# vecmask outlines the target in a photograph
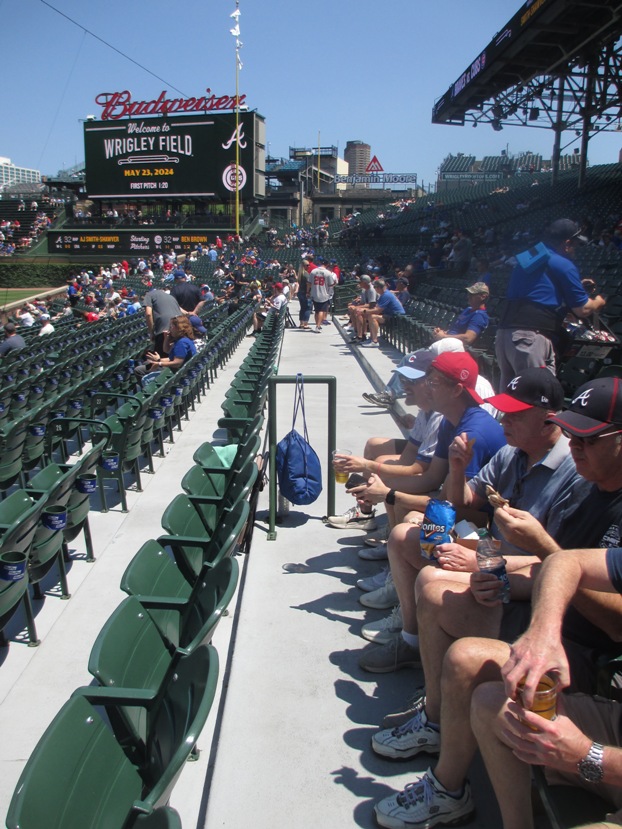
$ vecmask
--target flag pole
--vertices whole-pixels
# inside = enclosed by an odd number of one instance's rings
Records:
[[[240,188],[239,184],[240,178],[239,172],[240,162],[240,145],[239,136],[240,116],[239,93],[239,73],[241,66],[239,51],[242,44],[239,39],[240,35],[239,20],[240,15],[239,6],[239,0],[236,0],[236,10],[229,16],[235,19],[235,27],[229,31],[234,36],[236,41],[235,54],[235,131],[236,138],[235,147],[235,229],[236,237],[240,237]]]

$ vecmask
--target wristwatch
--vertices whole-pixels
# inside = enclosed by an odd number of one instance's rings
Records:
[[[598,783],[602,781],[604,773],[603,766],[603,762],[604,750],[603,745],[593,742],[585,758],[581,760],[577,763],[577,769],[579,774],[583,780],[589,783]]]
[[[396,492],[394,489],[390,489],[386,496],[385,497],[385,503],[391,506],[394,506],[396,501]]]

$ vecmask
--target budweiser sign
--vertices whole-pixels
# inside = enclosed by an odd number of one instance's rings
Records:
[[[103,108],[102,120],[115,120],[126,117],[149,115],[166,115],[174,113],[181,113],[202,112],[214,110],[231,110],[245,103],[246,95],[234,96],[217,96],[207,87],[206,94],[200,97],[180,98],[166,98],[167,91],[163,90],[157,98],[149,101],[133,101],[129,90],[125,90],[121,92],[101,93],[95,99],[96,103]]]

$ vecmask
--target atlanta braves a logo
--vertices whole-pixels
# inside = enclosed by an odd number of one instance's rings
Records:
[[[571,405],[575,405],[579,403],[582,407],[586,407],[589,402],[589,397],[592,389],[588,389],[582,393],[572,400]]]
[[[518,385],[521,378],[520,376],[516,376],[509,382],[507,388],[513,390],[511,391],[516,391]]]
[[[232,134],[229,140],[221,145],[223,149],[228,150],[235,142],[241,148],[243,149],[247,147],[247,143],[245,139],[243,128],[243,124],[238,124],[238,125]]]

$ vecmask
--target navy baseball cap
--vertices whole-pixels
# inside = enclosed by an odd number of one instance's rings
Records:
[[[548,420],[576,437],[586,437],[595,436],[605,432],[612,426],[622,427],[622,379],[617,377],[604,377],[595,379],[578,388],[567,409],[552,417]]]
[[[505,392],[487,398],[485,402],[504,413],[513,413],[523,411],[535,407],[543,408],[552,411],[557,411],[563,407],[564,401],[564,394],[562,386],[557,379],[546,367],[533,367],[526,369],[510,381],[507,386]]]
[[[399,366],[392,371],[408,380],[418,380],[425,376],[432,363],[434,357],[426,348],[413,353],[409,356],[405,365]]]

